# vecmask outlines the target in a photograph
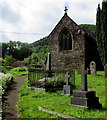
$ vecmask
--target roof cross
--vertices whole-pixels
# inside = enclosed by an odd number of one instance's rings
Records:
[[[65,12],[66,13],[67,13],[67,9],[68,10],[66,6],[64,10]]]

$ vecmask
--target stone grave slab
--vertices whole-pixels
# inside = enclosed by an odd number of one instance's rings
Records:
[[[71,99],[71,104],[75,106],[84,107],[90,109],[101,109],[102,107],[102,106],[99,102],[99,100],[97,96],[96,98],[95,91],[76,91],[74,92],[73,93],[73,97]]]

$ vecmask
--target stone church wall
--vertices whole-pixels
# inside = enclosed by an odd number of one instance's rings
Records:
[[[74,69],[79,70],[83,67],[84,64],[85,69],[89,68],[89,65],[91,61],[95,61],[95,62],[97,66],[97,70],[103,70],[103,68],[99,54],[97,50],[97,47],[95,39],[86,31],[80,28],[66,13],[55,27],[49,36],[48,43],[49,52],[51,53],[51,62],[52,70],[62,70],[62,69],[66,70],[70,70]],[[67,41],[70,41],[69,43],[71,44],[71,43],[70,38],[72,41],[72,47],[68,45],[68,43],[69,42],[65,43],[65,37]],[[68,36],[70,35],[71,33],[71,35],[68,40]],[[64,43],[67,44],[64,47]],[[70,48],[69,50],[67,47],[67,46]]]
[[[51,54],[51,58],[52,68],[53,70],[64,69],[70,69],[68,70],[75,69],[79,69],[81,65],[85,64],[85,35],[83,30],[81,30],[77,24],[65,14],[63,17],[52,32],[49,36],[49,40],[48,43],[49,47],[49,51]],[[72,43],[73,47],[72,45],[72,50],[63,50],[61,51],[59,47],[59,36],[60,32],[64,27],[68,28],[71,31],[73,39]]]

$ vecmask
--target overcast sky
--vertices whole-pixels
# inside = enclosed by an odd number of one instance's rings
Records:
[[[96,13],[98,4],[102,2],[102,0],[0,0],[0,42],[9,42],[10,40],[14,41],[18,41],[31,43],[50,34],[50,33],[52,30],[63,16],[64,14],[64,6],[67,6],[68,8],[68,15],[78,24],[95,24],[96,20]]]

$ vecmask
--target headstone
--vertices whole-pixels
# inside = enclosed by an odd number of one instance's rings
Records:
[[[79,71],[79,74],[81,74],[81,79],[82,83],[81,81],[82,91],[87,91],[87,78],[88,70],[89,69],[85,70],[85,66],[86,65],[82,64]]]
[[[46,65],[46,70],[49,70],[47,71],[51,70],[51,53],[48,53],[48,55]]]
[[[66,80],[66,85],[68,85],[68,83],[70,76],[67,71],[65,76]]]
[[[70,76],[67,71],[65,76],[66,80],[66,85],[63,86],[63,89],[62,94],[65,95],[70,95],[71,91],[70,89],[70,85],[68,85]]]
[[[52,77],[51,62],[51,53],[48,53],[48,55],[46,65],[46,77]]]
[[[105,78],[107,78],[107,63],[104,67],[105,74]]]
[[[90,64],[90,71],[92,75],[96,75],[96,64],[93,60]]]
[[[87,70],[82,70],[81,76],[82,84],[82,91],[87,91],[88,90],[87,87]]]
[[[84,107],[88,109],[95,109],[93,108],[98,109],[96,108],[101,109],[102,107],[102,106],[99,102],[98,97],[96,97],[95,92],[96,91],[88,91],[87,84],[87,70],[82,70],[82,75],[81,73],[82,78],[81,76],[82,80],[82,90],[78,91],[74,91],[73,93],[73,97],[71,99],[71,103],[73,106],[77,106]]]

